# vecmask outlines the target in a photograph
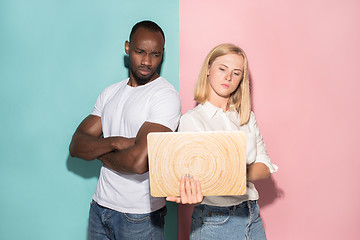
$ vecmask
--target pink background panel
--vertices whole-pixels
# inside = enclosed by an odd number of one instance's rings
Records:
[[[244,49],[248,57],[252,80],[252,95],[253,107],[271,159],[279,166],[279,171],[270,179],[256,183],[260,194],[261,211],[268,239],[284,240],[323,239],[357,239],[360,235],[360,209],[359,205],[360,195],[358,184],[360,180],[360,150],[358,136],[360,132],[360,93],[360,2],[355,0],[336,1],[332,0],[317,0],[289,1],[283,0],[261,1],[230,0],[216,1],[204,1],[180,0],[180,80],[179,87],[183,105],[183,113],[195,106],[192,93],[194,84],[205,56],[215,45],[225,42],[235,43]],[[179,239],[187,239],[189,219],[184,208],[179,207]]]

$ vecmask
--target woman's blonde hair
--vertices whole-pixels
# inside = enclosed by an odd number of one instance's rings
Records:
[[[239,114],[241,118],[241,125],[246,124],[249,119],[251,110],[250,91],[249,80],[248,61],[245,52],[240,48],[233,44],[220,44],[211,50],[207,56],[203,64],[197,81],[195,86],[194,93],[194,100],[200,103],[204,103],[209,100],[209,93],[210,85],[208,79],[208,69],[215,59],[221,56],[229,54],[237,54],[243,57],[244,61],[244,66],[242,79],[238,87],[230,96],[228,104],[231,108],[235,108]]]

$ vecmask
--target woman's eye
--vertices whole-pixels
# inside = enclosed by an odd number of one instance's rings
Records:
[[[219,68],[219,70],[224,71],[226,69],[222,68]]]

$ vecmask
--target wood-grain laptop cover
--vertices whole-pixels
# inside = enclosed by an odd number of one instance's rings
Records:
[[[242,195],[246,193],[246,137],[244,132],[240,131],[221,131],[219,132],[173,132],[151,133],[147,135],[150,185],[151,195],[155,197],[175,196],[179,196],[180,178],[186,174],[190,174],[196,179],[200,181],[203,196],[236,195]]]

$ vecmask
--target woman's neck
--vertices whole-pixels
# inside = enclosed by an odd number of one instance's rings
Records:
[[[228,104],[229,98],[210,98],[208,101],[213,105],[216,107],[221,108],[225,113],[228,109]]]

